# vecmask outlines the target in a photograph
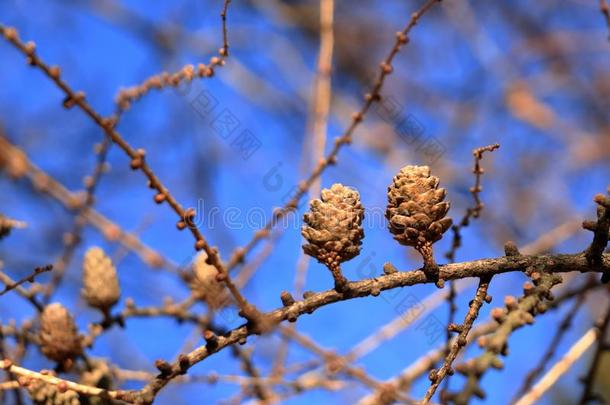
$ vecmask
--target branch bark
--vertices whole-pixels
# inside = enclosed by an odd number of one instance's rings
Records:
[[[452,280],[471,277],[485,278],[508,272],[534,270],[539,272],[560,273],[576,271],[585,272],[610,272],[610,254],[602,254],[600,266],[591,267],[584,253],[570,254],[504,257],[485,259],[439,266],[440,277],[446,280]],[[286,307],[272,311],[267,314],[269,320],[277,324],[289,318],[293,320],[304,314],[309,314],[322,307],[339,301],[379,294],[381,291],[418,284],[423,284],[431,282],[422,269],[408,271],[398,271],[394,273],[360,281],[349,283],[348,293],[340,293],[333,289],[310,295],[305,299]],[[162,389],[174,378],[187,372],[191,367],[217,352],[233,344],[246,342],[248,336],[256,334],[257,330],[245,324],[217,338],[213,345],[203,345],[186,354],[181,355],[166,373],[160,374],[139,391],[127,393],[125,399],[147,404],[152,402],[157,393]]]

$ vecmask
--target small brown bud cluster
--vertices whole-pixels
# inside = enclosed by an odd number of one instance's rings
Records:
[[[446,194],[446,190],[439,187],[439,178],[430,175],[430,170],[428,166],[404,166],[393,179],[393,183],[388,187],[388,203],[386,211],[386,217],[389,222],[389,230],[394,235],[394,239],[403,245],[414,247],[424,258],[426,268],[436,267],[432,254],[432,244],[441,239],[444,232],[448,230],[452,223],[452,219],[446,216],[450,206],[449,202],[444,201]]]
[[[40,347],[43,354],[50,359],[60,363],[73,358],[82,354],[82,341],[77,329],[74,319],[67,309],[62,305],[58,303],[54,303],[45,307],[40,318],[40,329],[39,333]]]
[[[183,82],[188,83],[197,77],[201,78],[206,77],[212,77],[214,74],[214,67],[224,65],[224,60],[217,57],[211,57],[209,65],[200,64],[196,67],[191,64],[186,65],[181,69],[174,73],[164,72],[160,74],[152,76],[147,79],[141,84],[127,88],[121,89],[115,99],[115,102],[121,110],[126,110],[130,108],[132,103],[138,100],[150,91],[154,89],[158,90],[167,87],[177,87]]]
[[[20,380],[20,383],[24,385],[27,390],[31,400],[34,405],[81,405],[77,392],[65,389],[65,386],[56,385],[49,384],[43,381],[34,379],[31,379],[27,381]]]
[[[83,263],[83,287],[82,294],[88,305],[101,311],[107,313],[119,300],[121,291],[117,275],[116,269],[111,260],[100,247],[92,247],[86,251]]]

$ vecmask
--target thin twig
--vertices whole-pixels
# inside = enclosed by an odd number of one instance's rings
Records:
[[[578,271],[587,272],[600,272],[600,268],[591,270],[584,253],[570,255],[551,255],[506,257],[443,265],[439,266],[440,276],[447,281],[467,277],[491,277],[505,272],[518,271],[534,268],[553,273]],[[410,271],[400,271],[370,279],[350,283],[350,295],[346,296],[333,289],[311,295],[302,301],[298,301],[289,306],[269,312],[265,315],[269,321],[275,323],[290,319],[294,320],[306,313],[311,313],[319,308],[333,303],[371,295],[390,289],[429,282],[428,278],[422,269]],[[146,403],[150,403],[159,391],[174,378],[187,372],[189,368],[228,346],[240,342],[244,343],[248,336],[257,333],[256,329],[243,325],[215,339],[214,344],[201,346],[189,353],[181,355],[178,361],[172,364],[168,370],[151,381],[141,390],[129,397],[138,396]],[[523,300],[524,311],[536,305],[541,298],[534,293]],[[539,295],[548,293],[549,285],[558,281],[554,273],[549,281],[544,278],[544,288],[540,287]],[[498,336],[505,337],[520,325],[516,320],[506,325],[509,331],[502,330]],[[603,254],[604,271],[610,271],[610,254]],[[495,356],[495,351],[489,352]]]
[[[66,235],[64,241],[65,245],[61,256],[54,264],[55,271],[51,280],[48,285],[43,298],[46,305],[51,299],[53,293],[57,288],[61,282],[68,266],[81,239],[87,220],[85,214],[93,205],[95,200],[94,195],[102,176],[105,171],[107,155],[111,142],[108,137],[104,137],[104,139],[96,149],[97,160],[92,175],[85,178],[85,197],[83,202],[79,205],[73,227],[70,233]]]
[[[457,224],[452,226],[453,236],[451,248],[444,256],[451,262],[454,262],[457,249],[461,246],[461,237],[460,230],[463,228],[468,226],[471,218],[474,219],[478,218],[484,206],[480,198],[480,192],[482,191],[481,178],[484,173],[484,171],[480,163],[485,152],[492,152],[500,147],[499,143],[486,146],[473,150],[474,162],[473,172],[475,176],[475,184],[469,189],[474,201],[474,206],[468,207],[465,214]]]
[[[122,397],[122,391],[117,391],[107,390],[95,387],[84,385],[67,380],[59,378],[49,373],[37,372],[16,365],[7,359],[2,359],[0,362],[0,367],[14,375],[27,378],[41,381],[47,384],[55,385],[59,390],[70,390],[89,396],[95,396],[108,399],[119,399],[124,400]]]
[[[492,368],[497,369],[501,368],[503,363],[499,355],[506,355],[508,342],[512,333],[526,325],[534,322],[534,316],[547,308],[546,302],[551,300],[551,289],[562,281],[558,274],[553,274],[545,271],[540,267],[530,267],[541,271],[534,271],[529,274],[535,284],[527,283],[523,285],[524,295],[520,299],[510,296],[505,297],[505,309],[499,308],[492,309],[492,317],[500,323],[494,334],[480,338],[479,343],[485,350],[483,354],[455,368],[466,377],[466,382],[462,390],[456,393],[445,393],[445,399],[457,405],[469,404],[473,396],[481,398],[485,395],[480,383],[482,377],[486,371]]]
[[[596,395],[593,391],[595,379],[600,365],[602,354],[608,350],[608,347],[605,341],[608,329],[610,325],[610,302],[603,317],[594,327],[595,340],[597,343],[592,361],[583,383],[584,385],[583,393],[580,400],[580,405],[585,405],[590,401],[596,399]]]
[[[257,369],[252,360],[252,356],[244,350],[237,346],[232,346],[232,350],[234,354],[240,361],[242,365],[242,368],[252,380],[251,386],[256,396],[261,402],[263,404],[267,404],[273,399],[274,395],[273,391],[264,380],[262,380],[259,370]]]
[[[594,234],[593,240],[586,251],[587,259],[592,266],[597,266],[600,262],[600,258],[607,246],[610,236],[610,186],[608,189],[608,195],[599,194],[595,195],[594,200],[597,205],[597,221],[583,221],[583,228],[592,231]],[[602,282],[606,282],[610,281],[610,275],[602,275]]]
[[[0,291],[0,296],[1,296],[27,282],[33,283],[36,276],[37,276],[43,273],[51,271],[53,269],[53,265],[47,265],[42,267],[37,267],[30,275],[26,276],[19,280],[15,282],[9,282],[4,284],[6,284],[3,290]]]
[[[445,356],[445,348],[443,344],[427,353],[419,358],[406,368],[398,375],[386,381],[386,390],[382,391],[377,391],[361,399],[358,403],[360,405],[387,405],[391,403],[392,393],[398,390],[407,390],[412,384],[417,379],[427,372]],[[550,302],[548,310],[555,310],[561,307],[564,302],[580,295],[602,287],[598,282],[591,278],[586,283],[581,286],[563,292],[557,296],[557,298]],[[490,320],[476,325],[467,336],[467,347],[479,337],[490,334],[496,331],[499,325],[495,320]],[[457,339],[456,335],[453,340]]]
[[[37,191],[48,195],[63,205],[66,209],[71,210],[78,206],[78,201],[81,201],[78,193],[70,191],[54,178],[34,164],[28,157],[23,150],[12,144],[0,133],[0,160],[10,160],[12,156],[18,162],[13,169],[9,165],[9,171],[20,172],[20,177],[24,176],[29,179],[33,188]],[[128,232],[93,208],[88,209],[82,212],[83,217],[110,242],[118,242],[130,251],[134,252],[144,263],[153,268],[164,268],[172,272],[177,272],[178,265],[141,241],[135,234]]]
[[[436,390],[444,378],[449,374],[453,374],[452,365],[461,349],[467,344],[467,337],[475,321],[484,302],[489,302],[490,298],[487,294],[491,278],[488,277],[480,279],[479,284],[473,300],[471,301],[469,310],[462,325],[449,324],[448,329],[459,332],[457,339],[455,339],[446,357],[442,366],[437,370],[431,370],[429,376],[432,383],[425,395],[421,405],[426,404],[430,401]]]
[[[257,246],[260,241],[269,237],[271,229],[285,216],[296,209],[300,200],[311,186],[327,167],[336,163],[338,154],[343,146],[351,143],[353,134],[374,103],[380,101],[382,97],[380,93],[387,77],[393,70],[393,60],[403,46],[409,42],[409,35],[412,29],[423,15],[427,13],[439,0],[427,0],[420,9],[412,14],[410,20],[403,30],[397,33],[395,43],[388,55],[380,65],[378,76],[369,93],[365,95],[365,101],[358,112],[353,113],[351,121],[343,134],[335,138],[333,147],[325,158],[321,159],[307,178],[299,183],[297,190],[293,197],[281,208],[276,209],[273,213],[271,218],[264,227],[256,232],[247,244],[234,250],[227,266],[230,270],[242,262],[247,254]]]
[[[457,224],[452,226],[453,237],[451,249],[445,255],[449,262],[455,262],[455,256],[457,251],[461,245],[461,229],[468,226],[471,218],[474,219],[478,218],[484,206],[480,199],[479,193],[482,191],[481,178],[484,172],[480,164],[485,152],[492,152],[500,147],[498,143],[478,148],[473,151],[474,161],[473,173],[475,176],[475,183],[470,189],[474,202],[474,206],[468,207],[463,217]],[[455,300],[457,293],[454,282],[449,282],[449,293],[447,296],[447,301],[449,306],[448,325],[454,323],[457,307]],[[448,328],[446,336],[446,355],[448,356],[450,352],[451,332]],[[445,382],[445,388],[449,388],[449,377]]]
[[[314,84],[310,118],[308,122],[307,134],[311,132],[312,136],[311,147],[311,163],[315,165],[324,155],[327,136],[327,128],[332,92],[331,80],[334,39],[334,0],[320,0],[319,4],[320,14],[320,43],[316,73],[314,80]],[[310,257],[300,250],[296,268],[294,283],[294,294],[300,296],[303,292],[307,277],[307,273],[310,261]],[[288,340],[282,340],[272,367],[271,375],[281,376],[288,350]],[[313,182],[309,191],[310,196],[317,196],[320,190],[321,176]],[[287,326],[295,329],[295,324]]]
[[[180,230],[188,227],[196,242],[195,247],[196,251],[205,250],[210,264],[216,268],[219,274],[219,278],[227,287],[240,309],[240,314],[250,321],[257,323],[262,320],[259,311],[243,297],[231,279],[228,271],[222,262],[217,248],[210,246],[193,220],[195,215],[195,210],[185,210],[161,181],[147,163],[145,159],[145,151],[141,149],[134,149],[114,128],[115,121],[111,119],[105,119],[95,111],[85,99],[84,92],[74,92],[62,78],[58,68],[49,66],[42,61],[35,52],[35,45],[31,42],[26,44],[21,41],[17,32],[14,28],[0,25],[0,34],[4,36],[6,40],[27,56],[28,63],[32,66],[37,67],[65,93],[64,106],[69,107],[76,105],[99,126],[114,143],[118,145],[131,160],[131,169],[141,171],[149,179],[149,187],[157,191],[155,198],[156,203],[167,202],[180,219],[177,226]]]
[[[524,395],[529,391],[536,380],[544,371],[547,365],[553,357],[560,343],[562,338],[569,329],[572,323],[573,319],[577,312],[585,301],[586,297],[586,289],[576,297],[577,298],[570,309],[565,315],[558,328],[541,360],[539,362],[527,375],[521,388],[517,392],[512,402],[516,402],[516,399]]]
[[[216,69],[225,65],[229,49],[227,23],[227,12],[231,0],[224,0],[223,7],[221,13],[223,42],[216,55],[211,56],[207,64],[200,63],[196,66],[190,64],[186,65],[174,73],[163,72],[150,76],[141,83],[137,85],[126,88],[120,90],[115,98],[116,107],[116,111],[112,118],[115,126],[121,118],[123,113],[130,108],[132,104],[145,96],[153,89],[161,90],[167,87],[177,87],[183,83],[188,84],[196,78],[210,78],[214,76]]]

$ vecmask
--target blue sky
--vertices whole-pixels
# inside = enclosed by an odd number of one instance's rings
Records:
[[[322,187],[338,182],[358,188],[368,213],[384,212],[387,186],[401,165],[429,163],[448,190],[452,217],[457,221],[470,203],[472,148],[498,142],[502,148],[484,158],[484,215],[464,231],[464,245],[457,254],[457,261],[502,255],[502,244],[508,236],[522,246],[569,219],[594,217],[592,196],[608,187],[609,127],[601,117],[607,117],[609,51],[608,32],[594,2],[514,2],[515,10],[524,9],[518,24],[507,19],[505,7],[474,1],[466,6],[447,0],[414,28],[411,43],[401,51],[383,94],[398,105],[395,120],[385,120],[381,111],[373,110],[355,134],[354,144],[340,152],[338,164],[323,172]],[[214,78],[195,82],[187,95],[171,90],[153,93],[133,106],[125,115],[118,130],[134,147],[145,147],[150,165],[183,205],[219,210],[215,224],[203,223],[204,234],[224,255],[250,240],[261,214],[269,218],[272,208],[280,206],[304,174],[301,154],[307,136],[306,125],[318,44],[317,33],[306,33],[271,3],[233,1],[229,13],[230,57]],[[221,44],[220,1],[127,1],[118,3],[141,20],[106,15],[86,1],[7,0],[0,3],[0,22],[17,27],[23,39],[34,40],[42,59],[61,66],[63,75],[73,88],[84,90],[90,103],[104,116],[113,112],[116,91],[163,70],[175,71],[186,63],[206,62]],[[41,73],[30,68],[9,44],[0,43],[0,123],[10,140],[24,149],[36,164],[74,191],[94,166],[93,145],[102,139],[102,132],[79,111],[62,109],[62,95]],[[328,128],[329,143],[348,125],[351,111],[360,104],[370,76],[418,2],[338,2],[336,53],[344,64],[333,71],[333,99]],[[191,236],[175,230],[175,217],[167,206],[155,206],[143,175],[131,171],[123,153],[114,146],[109,153],[110,172],[102,178],[95,208],[178,264],[188,260],[193,252]],[[30,226],[0,243],[0,256],[7,272],[17,277],[40,263],[53,262],[61,252],[61,235],[71,227],[72,215],[52,199],[34,193],[26,180],[14,182],[0,175],[0,210],[6,215],[26,221]],[[372,298],[363,298],[326,307],[299,319],[296,327],[323,346],[343,353],[397,315],[396,306],[405,299],[422,300],[436,289],[432,286],[418,286]],[[73,310],[82,329],[98,315],[87,308],[80,296],[80,264],[85,248],[98,244],[119,259],[117,265],[124,297],[132,296],[139,305],[158,305],[164,295],[183,300],[189,293],[183,284],[167,273],[149,269],[137,256],[104,239],[94,228],[89,228],[56,298]],[[98,340],[90,355],[109,357],[121,367],[150,370],[156,358],[175,359],[186,341],[203,344],[191,327],[168,320],[132,319],[124,330],[115,328]],[[278,307],[281,290],[291,290],[302,242],[299,229],[305,203],[278,240],[272,253],[243,291],[247,298],[266,311]],[[482,382],[488,393],[487,403],[501,403],[513,394],[518,380],[535,364],[563,310],[542,316],[536,324],[513,334],[505,372],[489,371]],[[394,242],[382,221],[367,224],[361,255],[343,266],[346,277],[356,280],[364,269],[380,274],[386,260],[405,270],[420,266],[418,257]],[[416,325],[357,362],[378,379],[389,378],[435,345]],[[216,403],[236,393],[235,385],[170,384],[157,399],[160,404]],[[351,403],[368,392],[356,383],[353,389],[336,392],[316,390],[286,400],[286,404]],[[193,374],[240,374],[239,364],[228,349],[192,368]],[[523,274],[507,274],[492,280],[493,303],[482,310],[481,321],[506,293],[520,295]],[[519,84],[524,84],[551,115],[549,123],[519,115]],[[254,358],[264,374],[269,372],[278,335],[249,339]],[[541,403],[555,403],[554,395],[574,396],[581,391],[576,379],[583,369],[581,361]],[[161,50],[146,27],[152,25],[182,32],[175,51]],[[316,291],[330,288],[333,282],[325,268],[311,260],[305,289]],[[560,346],[559,353],[579,338],[597,312],[593,308],[582,311]],[[19,299],[1,299],[2,320],[32,316],[32,310]],[[555,35],[563,53],[544,53],[532,43],[537,31]],[[590,235],[578,231],[552,250],[574,252],[586,248]],[[245,130],[261,144],[247,159],[240,153],[234,139]],[[221,114],[230,114],[239,124],[235,133],[225,137],[214,124]],[[312,359],[310,352],[292,344],[287,364]],[[433,162],[420,147],[422,142],[438,143],[443,154]],[[33,349],[24,362],[33,369],[51,366]],[[195,107],[202,94],[214,98],[216,107],[204,114]],[[474,290],[471,286],[460,296],[458,316],[463,317]],[[434,247],[438,262],[451,243],[447,236]],[[417,137],[410,138],[401,126],[405,119],[415,121]],[[424,377],[411,390],[415,398],[422,396],[429,383]],[[444,305],[430,312],[431,319],[446,320],[447,311]],[[458,389],[464,381],[456,375],[450,386]],[[516,29],[527,25],[530,37]],[[227,328],[240,323],[228,317]],[[478,348],[470,348],[467,357],[477,354]]]

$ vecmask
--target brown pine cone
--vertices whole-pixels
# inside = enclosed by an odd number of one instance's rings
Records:
[[[115,267],[110,259],[100,247],[92,247],[86,251],[83,263],[83,286],[82,295],[88,304],[92,307],[97,308],[104,312],[108,312],[112,306],[116,304],[120,297],[120,288]]]
[[[196,296],[206,302],[211,309],[219,309],[228,297],[226,296],[224,286],[216,278],[218,272],[215,267],[206,263],[207,255],[205,252],[201,252],[195,259],[193,265],[193,276],[190,285],[191,289]]]
[[[430,170],[428,166],[404,166],[393,179],[393,183],[388,189],[388,203],[386,211],[386,217],[389,222],[389,230],[394,235],[394,239],[403,245],[415,247],[424,257],[425,267],[436,267],[432,254],[432,244],[441,239],[444,232],[448,230],[452,223],[452,219],[446,216],[450,206],[449,202],[444,201],[446,194],[446,190],[439,187],[439,178],[430,175]]]
[[[54,303],[45,307],[41,315],[39,337],[41,350],[46,357],[59,363],[63,363],[65,360],[72,359],[82,353],[82,341],[73,318],[67,309],[62,305],[58,303]]]
[[[339,264],[351,259],[359,254],[364,232],[361,225],[364,217],[364,209],[361,204],[359,193],[353,189],[344,186],[340,184],[335,184],[329,189],[323,189],[321,193],[321,199],[315,199],[310,202],[310,211],[304,214],[304,223],[301,233],[308,243],[302,245],[305,253],[315,258],[329,268],[335,278],[336,283],[344,284],[347,282],[340,273]]]

